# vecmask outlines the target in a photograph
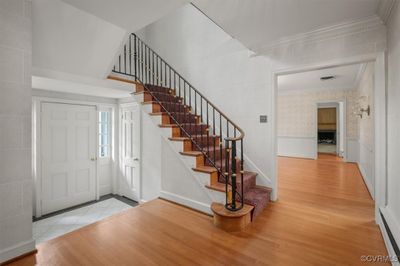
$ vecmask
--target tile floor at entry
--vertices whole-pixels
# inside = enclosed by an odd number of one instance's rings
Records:
[[[132,208],[133,207],[115,198],[111,198],[96,203],[66,212],[61,214],[37,221],[33,223],[33,237],[36,241],[36,245],[43,242],[65,234],[90,224],[94,223],[119,212]]]

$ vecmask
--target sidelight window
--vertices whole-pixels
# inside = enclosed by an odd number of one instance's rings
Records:
[[[108,111],[100,111],[99,114],[99,158],[106,158],[110,157],[111,143],[111,136],[110,138],[111,132],[110,133],[111,123],[111,113]]]

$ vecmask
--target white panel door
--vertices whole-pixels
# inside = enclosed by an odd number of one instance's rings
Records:
[[[125,196],[136,201],[140,201],[140,182],[141,178],[140,165],[140,110],[138,106],[128,106],[121,109],[122,116],[121,141],[122,145],[121,154],[121,167],[122,179],[120,185],[120,190],[124,197]]]
[[[94,106],[90,106],[50,103],[42,103],[41,110],[41,145],[42,177],[41,195],[42,214],[53,212],[59,210],[90,201],[95,200],[96,196],[96,133],[95,129],[96,125],[96,110]]]

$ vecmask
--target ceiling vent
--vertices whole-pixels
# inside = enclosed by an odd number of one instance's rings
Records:
[[[322,76],[324,77],[320,77],[320,80],[324,81],[331,80],[336,78],[336,76]]]

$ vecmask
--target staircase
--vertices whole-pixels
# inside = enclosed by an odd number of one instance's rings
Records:
[[[136,90],[133,94],[144,106],[148,106],[150,116],[159,116],[161,123],[158,127],[171,129],[170,141],[182,143],[183,150],[180,155],[195,158],[195,166],[192,171],[209,174],[209,182],[206,188],[225,194],[225,200],[221,209],[220,203],[213,204],[212,209],[216,215],[220,214],[232,217],[239,213],[245,215],[248,211],[252,221],[263,211],[270,199],[271,188],[256,185],[256,173],[244,170],[243,149],[244,132],[221,111],[188,82],[135,34],[131,34],[128,41],[118,59],[109,78],[120,80],[129,80],[136,84]]]

